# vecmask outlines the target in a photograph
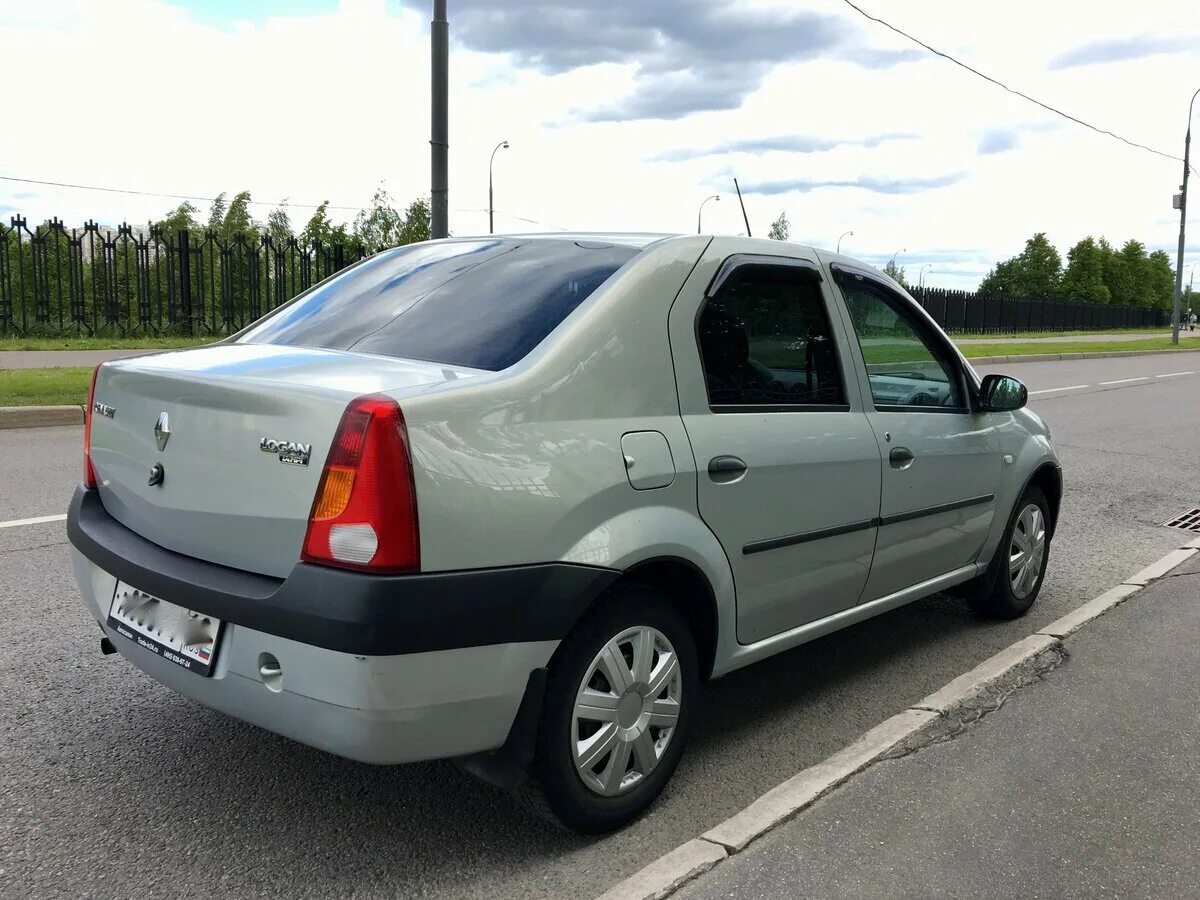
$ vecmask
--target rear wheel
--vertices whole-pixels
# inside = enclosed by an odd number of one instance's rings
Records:
[[[682,755],[699,686],[695,644],[686,621],[670,603],[653,589],[633,583],[616,586],[590,611],[561,645],[550,667],[535,757],[531,800],[561,826],[582,833],[599,833],[618,828],[640,815],[660,794]]]
[[[1017,618],[1028,612],[1039,594],[1049,557],[1050,542],[1048,502],[1040,488],[1031,485],[1017,504],[1000,545],[987,573],[967,596],[973,608],[983,615],[998,618]]]

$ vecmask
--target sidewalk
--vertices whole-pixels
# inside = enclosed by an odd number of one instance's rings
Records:
[[[1004,334],[969,337],[952,337],[955,343],[961,345],[1002,343],[1006,341],[1011,341],[1026,344],[1051,343],[1082,343],[1125,342],[1161,338],[1171,338],[1171,332],[1169,328],[1159,332],[1124,333],[1118,332],[1101,332],[1083,335],[1071,335],[1031,338],[1023,337],[1019,334]],[[1180,330],[1180,341],[1200,339],[1200,330],[1194,331]]]
[[[1010,696],[1004,706],[951,740],[872,767],[675,895],[688,900],[753,897],[889,898],[1159,898],[1200,897],[1200,558],[1199,554],[1166,577],[1064,641],[1070,658],[1040,681]]]
[[[154,350],[139,349],[135,350],[61,350],[40,351],[34,350],[0,351],[0,370],[13,369],[76,367],[94,367],[106,361],[158,352]]]

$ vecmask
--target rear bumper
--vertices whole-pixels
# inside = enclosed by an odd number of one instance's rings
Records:
[[[561,640],[591,601],[620,575],[614,569],[559,563],[406,575],[376,575],[298,563],[284,580],[213,564],[162,548],[125,527],[106,511],[97,492],[78,487],[72,499],[67,520],[68,539],[77,550],[103,570],[152,595],[229,622],[321,648],[362,655],[394,655],[519,642]]]
[[[486,572],[382,578],[301,565],[283,582],[198,561],[161,549],[120,525],[105,512],[96,493],[78,490],[67,519],[74,569],[86,606],[121,654],[154,679],[207,706],[326,751],[368,763],[397,763],[465,755],[496,749],[506,742],[533,671],[545,666],[577,613],[608,582],[607,570],[578,566],[535,566],[536,573],[505,570],[490,589]],[[108,629],[106,621],[118,579],[169,601],[225,620],[212,676],[205,678],[181,668]],[[267,684],[259,673],[263,653],[277,660],[283,676]],[[521,612],[532,604],[545,611],[521,621]],[[515,592],[522,579],[532,592],[519,599]]]

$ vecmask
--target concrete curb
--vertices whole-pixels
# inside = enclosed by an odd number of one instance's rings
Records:
[[[8,429],[71,425],[82,425],[84,420],[82,406],[71,405],[69,406],[30,406],[0,407],[0,430]]]
[[[679,887],[709,870],[728,855],[723,847],[698,838],[681,845],[602,895],[598,900],[624,900],[635,897],[647,900],[658,900],[671,894]]]
[[[868,765],[892,751],[937,719],[936,713],[924,710],[909,709],[878,725],[847,747],[821,762],[801,772],[764,794],[743,810],[702,835],[702,839],[735,852],[742,850],[753,840],[803,809]]]
[[[919,747],[923,733],[935,733],[940,725],[956,714],[978,708],[997,687],[1023,683],[1021,677],[1051,669],[1063,655],[1063,639],[1126,600],[1200,552],[1200,538],[1184,545],[1120,584],[991,657],[901,713],[875,727],[847,747],[778,785],[737,813],[698,837],[671,851],[605,892],[599,900],[660,900],[738,852],[871,765]]]
[[[1065,361],[1159,355],[1193,352],[1200,352],[1200,347],[1190,347],[1170,350],[1146,350],[1124,351],[1033,354],[1017,355],[1005,355],[985,357],[966,357],[968,362],[974,365],[994,365],[998,364],[1053,361]]]

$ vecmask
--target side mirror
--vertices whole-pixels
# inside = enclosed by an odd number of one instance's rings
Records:
[[[979,391],[981,411],[990,412],[1013,411],[1024,407],[1028,400],[1028,390],[1022,382],[1012,377],[998,374],[988,374],[983,379]]]

